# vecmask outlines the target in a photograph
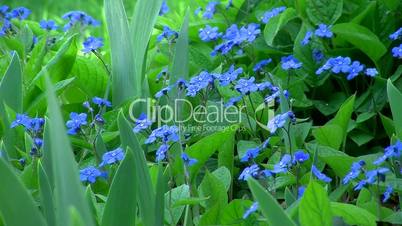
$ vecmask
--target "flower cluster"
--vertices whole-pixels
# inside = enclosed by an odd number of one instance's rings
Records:
[[[400,46],[394,47],[392,49],[392,53],[393,57],[401,59],[402,57],[402,44],[398,45]],[[389,36],[390,39],[394,41],[400,39],[402,36],[402,27],[400,28]]]
[[[100,24],[100,22],[96,20],[92,17],[84,12],[80,11],[70,11],[62,16],[63,19],[68,20],[68,22],[64,27],[64,31],[66,31],[70,29],[76,25],[79,25],[84,27],[89,26],[99,26]]]
[[[288,111],[288,112],[281,114],[276,115],[275,117],[270,120],[269,121],[267,126],[272,135],[273,134],[279,129],[284,127],[288,119],[291,121],[289,122],[295,123],[296,119],[296,118],[293,112],[292,111]]]
[[[170,44],[174,42],[174,40],[178,38],[178,33],[170,28],[171,27],[165,26],[164,26],[161,34],[157,36],[157,41],[160,42],[164,39],[166,39],[168,42]]]
[[[331,26],[329,26],[325,24],[319,24],[317,29],[313,32],[314,31],[307,31],[304,37],[301,42],[301,45],[304,46],[309,44],[314,35],[320,38],[331,38],[333,37],[333,33],[331,30]]]
[[[25,128],[25,130],[31,138],[33,142],[33,146],[31,148],[30,155],[33,157],[39,157],[41,156],[40,149],[42,148],[43,144],[43,128],[45,123],[45,119],[43,118],[38,117],[32,118],[28,116],[25,114],[17,114],[15,120],[11,123],[10,127],[13,128],[18,127],[16,126],[21,126]]]
[[[166,159],[166,155],[169,149],[170,145],[170,143],[173,143],[179,141],[179,139],[178,132],[179,128],[175,126],[170,126],[164,125],[152,131],[148,138],[145,140],[145,144],[151,144],[157,142],[161,142],[161,144],[158,149],[156,153],[156,159],[158,162]]]
[[[84,53],[89,53],[95,51],[96,51],[104,45],[103,40],[104,39],[100,38],[93,37],[92,36],[88,38],[83,42],[83,47],[84,47],[82,51]]]
[[[268,11],[266,11],[260,19],[262,23],[267,24],[271,18],[278,16],[279,14],[286,10],[286,7],[282,6],[280,7],[274,8]]]
[[[2,24],[2,26],[0,30],[0,37],[12,32],[13,29],[11,21],[12,19],[25,20],[31,14],[30,10],[24,7],[18,7],[11,10],[10,9],[7,5],[3,5],[1,6],[0,7],[0,24]]]
[[[80,180],[83,182],[87,182],[92,184],[96,182],[97,178],[107,178],[107,172],[103,171],[98,168],[94,166],[89,166],[79,171],[81,172],[80,173]],[[124,152],[122,148],[117,148],[117,149],[107,152],[103,154],[101,164],[100,162],[99,167],[105,167],[108,165],[113,165],[118,163],[124,159]]]
[[[371,77],[375,77],[378,73],[378,71],[374,68],[366,68],[366,70],[364,70],[365,66],[358,61],[353,61],[348,57],[337,56],[339,57],[329,58],[326,63],[317,70],[316,73],[318,75],[322,74],[325,71],[329,71],[329,69],[332,73],[337,74],[342,73],[347,74],[347,80],[349,80],[353,79],[361,73],[363,73],[367,76]]]
[[[245,168],[240,175],[238,179],[241,180],[246,180],[250,177],[254,177],[256,178],[261,177],[265,177],[274,176],[280,173],[285,173],[289,171],[292,167],[301,164],[309,159],[309,154],[300,150],[295,152],[293,156],[287,154],[283,155],[279,162],[274,165],[273,169],[265,169],[261,170],[257,164],[253,164],[250,166]],[[242,159],[242,161],[247,159],[247,160],[257,157],[259,150],[257,153],[256,149],[249,149],[246,154]]]

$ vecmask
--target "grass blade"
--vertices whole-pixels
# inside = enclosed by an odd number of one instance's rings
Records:
[[[12,168],[7,164],[3,158],[0,158],[0,176],[2,183],[0,191],[0,201],[1,199],[0,212],[2,217],[5,225],[20,226],[29,226],[46,225],[46,223],[35,204],[34,201],[28,191],[23,185],[19,179],[14,173]]]
[[[50,143],[51,157],[52,167],[55,186],[55,201],[57,225],[64,226],[70,226],[72,222],[70,216],[70,209],[75,208],[80,215],[86,226],[90,226],[94,225],[90,213],[89,206],[84,196],[84,190],[79,180],[79,173],[77,165],[75,161],[73,152],[68,139],[60,109],[52,86],[50,80],[46,77],[47,84],[48,102],[49,128],[49,136],[45,138],[45,143]]]
[[[124,159],[121,163],[117,171],[112,183],[109,193],[105,208],[103,214],[101,226],[106,226],[115,225],[124,226],[130,226],[135,225],[137,200],[136,193],[136,186],[139,186],[135,172],[135,163],[134,159],[133,152],[130,148],[128,148]]]
[[[259,207],[263,214],[267,218],[267,222],[272,226],[294,226],[296,225],[285,212],[282,208],[277,202],[275,198],[266,191],[257,181],[253,179],[249,179],[248,184],[255,199],[259,203]]]
[[[22,73],[21,69],[20,60],[17,53],[14,51],[11,62],[7,69],[5,74],[0,83],[0,103],[2,107],[4,103],[12,109],[17,112],[22,112],[22,106],[23,100],[22,93]]]
[[[188,79],[189,73],[189,55],[188,57],[189,49],[189,36],[188,32],[189,28],[189,10],[187,10],[183,22],[175,47],[175,50],[173,58],[173,64],[171,69],[171,73],[170,84],[175,84],[176,81],[180,78]]]
[[[110,40],[112,65],[112,83],[113,103],[115,106],[120,105],[125,101],[132,97],[137,96],[141,93],[141,83],[137,82],[135,76],[135,64],[134,53],[132,45],[132,40],[130,40],[130,31],[126,14],[122,0],[105,0],[104,4],[109,36]]]
[[[155,219],[155,196],[154,189],[152,185],[150,176],[146,162],[144,152],[141,147],[137,138],[133,132],[131,127],[128,121],[124,117],[122,112],[120,112],[118,117],[118,121],[121,138],[122,147],[124,148],[128,147],[133,150],[135,165],[135,169],[136,177],[141,179],[141,186],[137,186],[137,192],[139,195],[138,203],[139,205],[140,211],[144,225],[154,225]]]
[[[135,75],[134,74],[136,84],[142,84],[144,77],[143,68],[146,57],[146,52],[153,28],[156,22],[162,4],[162,0],[139,0],[136,4],[133,16],[131,26],[131,31],[133,40],[132,44],[133,44],[134,55]],[[139,92],[136,94],[140,94]]]
[[[387,92],[390,105],[393,117],[394,124],[397,137],[402,140],[402,116],[401,118],[402,112],[402,104],[401,106],[400,102],[402,99],[402,93],[392,84],[391,80],[387,80]]]
[[[48,225],[56,225],[55,220],[53,192],[50,183],[49,179],[41,163],[39,161],[38,168],[39,190],[42,210]]]

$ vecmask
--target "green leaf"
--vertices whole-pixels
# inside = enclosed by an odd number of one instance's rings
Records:
[[[144,80],[143,66],[146,59],[146,52],[151,35],[162,4],[162,0],[138,0],[136,3],[135,8],[130,27],[132,36],[132,44],[134,52],[133,59],[135,71],[134,80],[136,85],[138,84],[142,84]],[[137,96],[141,95],[141,90],[137,90],[135,94]]]
[[[130,148],[128,148],[125,155],[124,160],[120,164],[114,177],[112,182],[103,214],[101,226],[106,226],[112,225],[127,226],[131,226],[135,224],[136,216],[137,199],[136,195],[136,186],[138,186],[138,180],[135,173],[135,163],[134,159],[133,152]]]
[[[340,38],[350,43],[363,52],[375,62],[377,62],[387,51],[387,49],[377,36],[372,32],[368,29],[360,25],[353,23],[340,23],[342,24],[337,24],[332,27],[332,31],[336,34],[337,38]]]
[[[402,212],[400,211],[398,212],[386,217],[384,220],[386,222],[387,222],[397,225],[401,225],[402,223]]]
[[[219,149],[223,143],[230,139],[232,139],[237,130],[237,125],[235,128],[231,127],[222,131],[217,132],[213,134],[203,138],[197,142],[186,149],[186,153],[193,158],[197,159],[197,163],[193,165],[190,169],[191,178],[194,179],[194,175],[196,175],[199,170],[205,163],[213,153]]]
[[[366,210],[361,208],[354,205],[342,203],[335,202],[331,202],[331,209],[334,216],[337,216],[342,217],[345,222],[350,225],[369,226],[376,226],[376,216]]]
[[[228,199],[224,183],[216,176],[215,175],[208,172],[207,172],[199,187],[198,188],[199,193],[201,197],[210,197],[209,199],[205,201],[205,206],[209,208],[214,206],[219,204],[222,208],[226,204]]]
[[[227,168],[225,167],[221,167],[212,172],[212,174],[220,180],[224,185],[226,191],[228,191],[231,185],[231,174]]]
[[[37,169],[38,170],[39,188],[40,195],[41,205],[42,210],[48,225],[55,225],[56,223],[56,218],[54,208],[54,197],[51,185],[48,177],[41,163],[39,162]]]
[[[29,84],[29,90],[33,89],[32,85],[37,85],[43,92],[45,89],[45,75],[49,75],[52,82],[55,83],[65,79],[69,74],[74,64],[76,57],[78,49],[77,48],[77,34],[69,38],[65,41],[57,52],[41,70],[34,78],[32,82]]]
[[[394,123],[396,134],[399,139],[402,139],[402,106],[400,102],[401,102],[402,98],[402,93],[392,84],[391,80],[387,80],[387,92],[390,105]]]
[[[152,184],[143,149],[142,149],[136,136],[132,131],[132,129],[129,123],[121,111],[118,116],[118,123],[120,132],[122,147],[124,148],[128,147],[133,150],[135,165],[135,173],[136,177],[141,179],[141,186],[137,186],[138,199],[139,208],[142,219],[145,225],[154,225],[155,215],[155,193]]]
[[[49,120],[46,122],[49,123],[49,136],[45,138],[44,143],[50,143],[51,158],[54,181],[55,199],[55,207],[57,215],[57,225],[70,226],[71,222],[69,209],[75,208],[81,217],[86,226],[90,226],[94,225],[90,212],[89,206],[84,196],[84,190],[79,178],[79,173],[77,165],[75,161],[73,152],[69,142],[60,109],[52,86],[50,80],[46,77],[47,84],[48,104],[48,110]]]
[[[279,15],[270,19],[269,23],[266,24],[264,31],[264,38],[266,42],[269,46],[272,46],[275,38],[280,30],[290,21],[295,18],[297,18],[297,14],[295,9],[291,8],[288,8],[283,12]]]
[[[155,207],[155,225],[163,225],[164,219],[165,204],[164,200],[165,192],[167,187],[167,183],[166,178],[163,173],[164,169],[163,165],[159,163],[158,168],[158,174],[156,186]]]
[[[169,225],[177,225],[177,224],[181,217],[185,208],[185,206],[180,205],[178,206],[176,205],[180,200],[185,199],[190,197],[190,195],[189,186],[184,184],[175,188],[174,188],[166,193],[165,193],[164,197],[165,207],[165,215],[164,213],[165,222],[168,222]]]
[[[338,20],[342,13],[343,7],[343,0],[308,0],[307,2],[306,11],[309,18],[313,23],[317,25],[322,23],[327,24],[333,24]]]
[[[277,202],[275,198],[270,194],[254,179],[250,178],[248,181],[248,184],[255,200],[259,203],[259,208],[263,214],[266,218],[269,225],[274,226],[294,226],[296,225],[285,212],[282,208]]]
[[[312,179],[309,184],[304,193],[299,206],[299,216],[300,222],[302,226],[328,226],[332,225],[332,216],[330,202],[325,189],[319,184]]]
[[[335,149],[339,149],[342,143],[344,143],[346,139],[348,126],[354,108],[355,96],[354,94],[344,102],[341,106],[335,117],[331,121],[327,123],[323,126],[313,131],[313,134],[316,138],[320,144],[325,145],[331,147]]]
[[[179,36],[175,45],[175,50],[173,58],[173,62],[171,72],[171,80],[173,81],[168,80],[170,84],[175,84],[176,81],[180,78],[188,79],[189,75],[189,53],[188,55],[189,49],[189,39],[188,35],[189,17],[189,11],[187,10],[186,14],[183,21],[179,35]]]
[[[224,142],[219,149],[218,158],[218,166],[221,167],[226,167],[229,171],[231,176],[232,174],[233,176],[234,158],[234,147],[235,137],[233,136]]]
[[[5,224],[5,225],[20,226],[29,226],[46,225],[46,223],[35,203],[28,191],[14,173],[14,169],[11,168],[9,164],[5,162],[4,158],[0,158],[0,176],[2,183],[0,191],[0,198],[1,202],[0,209],[0,213]]]
[[[132,42],[126,14],[122,0],[105,0],[104,5],[107,24],[111,47],[112,84],[113,104],[117,106],[120,105],[127,100],[134,97],[138,97],[141,93],[142,83],[137,81],[135,67],[136,63],[134,56],[133,42]],[[141,45],[148,45],[145,43],[138,43]],[[139,22],[137,19],[136,23]]]
[[[17,53],[13,51],[12,59],[7,69],[7,70],[0,83],[0,104],[2,107],[4,103],[16,112],[20,113],[22,110],[23,97],[22,90],[22,73],[21,69],[20,60]]]

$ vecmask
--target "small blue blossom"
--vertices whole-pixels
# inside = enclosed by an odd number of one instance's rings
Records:
[[[275,117],[270,120],[269,121],[267,126],[272,135],[273,134],[278,130],[278,129],[283,127],[286,123],[287,119],[289,119],[293,120],[294,115],[293,112],[290,111],[283,114],[276,115]]]
[[[314,165],[313,164],[311,170],[314,175],[320,180],[324,182],[328,183],[332,181],[333,180],[318,170],[318,168]]]
[[[162,144],[158,149],[156,153],[156,161],[159,162],[165,159],[166,159],[166,154],[169,148],[169,145],[166,144]]]
[[[284,173],[288,171],[289,167],[291,166],[292,158],[289,154],[285,154],[278,163],[274,165],[274,169],[270,172],[277,174],[280,173]]]
[[[274,100],[279,100],[280,96],[280,91],[277,91],[273,93],[272,94],[265,97],[264,100],[265,103],[268,104],[271,102],[276,101]]]
[[[0,30],[0,37],[4,36],[12,29],[12,25],[10,21],[8,20],[4,20],[3,23],[3,25]]]
[[[136,133],[138,133],[148,128],[152,125],[152,122],[148,119],[146,114],[144,113],[142,113],[139,117],[139,118],[135,120],[135,127],[133,128],[133,132]]]
[[[102,167],[106,165],[111,165],[118,162],[123,160],[124,158],[124,152],[122,148],[118,148],[114,150],[104,153],[102,157],[102,161],[99,166]]]
[[[43,139],[39,138],[34,138],[33,140],[35,145],[37,148],[41,148],[43,144]]]
[[[296,151],[293,156],[292,164],[296,165],[294,164],[298,163],[302,163],[308,160],[309,158],[309,154],[304,152],[305,151],[300,150],[298,151]]]
[[[163,96],[167,95],[168,93],[171,89],[171,88],[170,86],[166,86],[168,87],[163,88],[155,94],[155,98],[159,99],[160,98]]]
[[[266,11],[260,19],[263,22],[261,23],[267,24],[271,18],[272,18],[278,15],[282,12],[286,10],[286,7],[282,6],[281,7],[273,8],[272,10],[268,11]]]
[[[256,84],[257,88],[259,91],[263,91],[267,89],[271,89],[272,85],[270,82],[261,82],[263,83],[258,83]]]
[[[323,52],[317,49],[314,49],[312,53],[313,58],[316,63],[320,63],[324,57],[324,56]]]
[[[360,175],[362,167],[366,164],[365,163],[363,160],[362,160],[352,163],[351,169],[346,175],[343,179],[342,182],[344,184],[348,184],[351,180],[355,179]]]
[[[161,8],[159,12],[159,16],[162,16],[169,12],[169,8],[167,4],[166,0],[164,0],[162,3]]]
[[[365,75],[369,76],[370,77],[374,77],[379,74],[378,73],[378,72],[376,68],[367,68],[365,71]]]
[[[162,33],[161,34],[157,36],[157,41],[160,42],[164,39],[166,39],[170,44],[170,42],[178,37],[178,33],[175,31],[171,30],[168,26],[164,26],[163,29]]]
[[[98,169],[93,166],[90,166],[81,170],[80,171],[80,180],[83,182],[95,183],[97,178],[103,176],[103,173]]]
[[[214,2],[209,2],[205,8],[205,10],[203,14],[203,18],[206,19],[212,19],[216,11],[216,7],[219,3],[220,2],[216,2],[212,1]]]
[[[20,125],[24,126],[26,128],[30,128],[31,118],[29,117],[25,114],[17,114],[16,117],[16,119],[12,122],[10,127],[13,128],[14,128]]]
[[[211,27],[210,25],[206,25],[205,28],[201,28],[199,31],[199,37],[200,37],[202,41],[207,42],[216,40],[222,36],[222,33],[219,33],[218,27]]]
[[[245,154],[240,160],[242,162],[246,162],[251,160],[257,157],[260,151],[260,148],[258,147],[254,148],[252,148],[247,150]]]
[[[354,61],[349,67],[347,71],[348,75],[347,76],[347,80],[351,80],[357,76],[360,75],[358,74],[364,70],[364,65],[361,65],[359,61]]]
[[[190,79],[189,84],[188,82],[187,87],[186,91],[187,91],[186,95],[189,96],[193,97],[197,95],[197,93],[208,86],[208,85],[213,84],[214,78],[211,74],[206,71],[202,71],[200,74]]]
[[[271,58],[268,59],[266,59],[262,60],[255,64],[255,67],[254,65],[253,70],[254,72],[261,71],[263,67],[264,67],[273,61],[272,60]]]
[[[50,20],[46,21],[47,20],[41,20],[40,23],[40,27],[44,30],[50,31],[53,30],[57,30],[58,28],[58,27],[55,21],[54,20]]]
[[[225,55],[229,53],[236,44],[234,41],[228,41],[223,43],[222,43],[215,46],[213,51],[211,52],[211,56],[216,56],[217,54],[218,53],[222,53],[220,54]]]
[[[257,164],[254,164],[250,166],[245,168],[240,175],[238,179],[240,180],[244,180],[244,181],[248,179],[250,177],[254,177],[258,176],[260,168],[259,168]]]
[[[202,10],[202,7],[197,7],[195,11],[194,12],[194,13],[197,17]]]
[[[94,110],[91,106],[89,102],[90,101],[86,101],[82,104],[84,108],[85,106],[86,110],[87,108],[89,112],[93,112]]]
[[[94,51],[96,51],[100,48],[104,46],[103,40],[104,39],[100,38],[93,37],[92,36],[88,38],[83,42],[83,47],[82,52],[87,53]]]
[[[157,140],[160,139],[163,143],[172,142],[177,142],[179,138],[177,134],[178,131],[178,127],[174,126],[170,126],[164,125],[152,131],[148,138],[145,140],[145,144],[149,144],[153,143]]]
[[[100,24],[100,22],[96,20],[95,19],[84,12],[80,11],[70,11],[62,16],[63,19],[68,20],[69,20],[67,24],[64,27],[64,31],[66,31],[70,29],[75,25],[78,24],[82,26],[99,26]]]
[[[388,185],[385,192],[383,193],[383,197],[382,202],[385,203],[391,196],[393,192],[393,189],[391,185]]]
[[[349,57],[345,57],[339,56],[337,57],[328,59],[326,63],[316,71],[317,76],[325,71],[326,71],[331,69],[332,72],[336,74],[342,73],[340,72],[347,73],[349,70],[351,60]]]
[[[14,9],[10,12],[11,18],[19,19],[20,20],[25,20],[31,13],[32,12],[28,9],[24,7],[18,7]]]
[[[248,95],[253,92],[257,91],[258,89],[257,85],[254,83],[255,79],[256,78],[252,77],[248,79],[242,79],[238,80],[237,84],[235,85],[235,89],[239,92],[244,95]]]
[[[313,33],[311,31],[307,31],[302,41],[301,40],[301,45],[306,46],[304,45],[308,45],[312,37]]]
[[[228,102],[224,104],[225,107],[229,107],[234,105],[241,101],[243,97],[244,96],[237,96],[235,97],[231,97],[228,101]]]
[[[241,67],[237,68],[234,67],[234,65],[229,66],[231,67],[227,71],[222,74],[217,76],[217,80],[218,79],[221,86],[226,86],[230,84],[235,80],[236,80],[238,76],[242,73],[243,73],[243,69]]]
[[[392,48],[392,51],[393,57],[398,58],[402,58],[402,44],[397,47]]]
[[[7,15],[9,8],[7,5],[4,5],[0,6],[0,19],[3,19],[7,17]]]
[[[83,113],[77,114],[79,113],[73,112],[71,113],[70,114],[70,120],[67,121],[66,125],[69,130],[68,129],[68,134],[73,135],[77,134],[80,131],[81,127],[82,126],[87,125],[87,114]]]
[[[325,24],[320,24],[318,28],[315,31],[315,35],[322,38],[330,38],[334,35],[333,34],[331,30],[331,26],[329,26]]]
[[[242,42],[245,41],[252,43],[261,32],[261,31],[259,28],[259,24],[251,23],[246,26],[248,27],[242,27],[239,32],[240,32],[240,38]]]
[[[303,195],[305,191],[306,187],[304,186],[300,186],[298,189],[298,199],[300,199]]]
[[[390,39],[395,41],[396,40],[402,36],[402,27],[400,28],[389,36]]]
[[[281,58],[282,68],[282,69],[287,70],[294,69],[298,69],[302,67],[302,63],[292,55],[288,55],[290,56],[283,57]]]
[[[189,167],[197,163],[197,159],[191,158],[185,153],[183,153],[182,152],[181,157],[185,164],[186,165]]]
[[[373,164],[378,165],[380,165],[388,159],[393,157],[397,158],[401,155],[402,147],[402,143],[399,139],[394,145],[391,145],[385,148],[384,151],[384,155],[381,156],[374,161]]]
[[[112,105],[111,102],[106,99],[105,99],[98,97],[94,97],[92,100],[93,103],[100,107],[104,106],[109,107],[113,106]]]
[[[246,211],[243,215],[243,219],[249,218],[248,217],[249,215],[257,211],[258,210],[259,206],[258,202],[254,202],[250,207],[250,208],[246,210]]]

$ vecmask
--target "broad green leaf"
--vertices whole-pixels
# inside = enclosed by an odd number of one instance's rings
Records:
[[[390,105],[394,123],[395,129],[396,134],[399,139],[402,139],[402,107],[401,103],[402,97],[402,93],[392,84],[391,80],[387,80],[387,92]]]
[[[31,55],[29,59],[23,72],[24,76],[25,83],[29,82],[40,72],[43,61],[47,52],[47,36],[43,36],[41,40],[36,44],[31,52]]]
[[[295,18],[297,18],[297,14],[295,10],[292,8],[288,8],[283,12],[279,15],[270,19],[269,23],[266,24],[264,31],[264,38],[266,42],[269,46],[272,46],[275,38],[278,33],[280,30],[282,28],[290,21]]]
[[[220,217],[222,210],[222,206],[221,208],[220,204],[216,204],[210,208],[201,216],[199,221],[199,225],[219,225]]]
[[[322,23],[327,24],[334,24],[338,19],[341,16],[343,8],[343,0],[307,0],[306,11],[309,18],[313,23],[317,25]]]
[[[313,131],[313,134],[316,138],[320,144],[325,145],[331,147],[335,149],[339,149],[342,143],[344,143],[347,135],[347,131],[349,122],[354,108],[355,96],[354,94],[344,102],[341,106],[335,117],[330,121],[323,126]]]
[[[385,218],[384,221],[387,222],[397,225],[401,225],[402,223],[402,212],[400,211],[398,212],[397,212]]]
[[[133,59],[135,71],[134,80],[136,85],[143,83],[145,77],[143,71],[146,68],[143,68],[144,62],[146,59],[146,52],[151,35],[162,4],[162,0],[138,0],[136,3],[135,8],[130,27],[132,36],[132,44],[134,52]],[[140,90],[137,90],[135,94],[137,97],[141,94]],[[139,86],[134,86],[137,88]]]
[[[76,209],[86,226],[90,226],[94,225],[90,212],[89,206],[84,196],[84,190],[79,178],[79,173],[77,165],[75,161],[73,152],[68,139],[66,130],[64,126],[64,121],[62,117],[58,102],[54,93],[54,89],[49,79],[46,77],[47,84],[48,104],[48,110],[49,120],[47,121],[49,130],[49,135],[44,142],[50,144],[52,168],[54,180],[55,202],[57,225],[68,226],[72,223],[69,210],[72,208]]]
[[[190,169],[191,178],[194,179],[194,175],[196,175],[199,170],[205,163],[209,159],[212,154],[220,148],[222,144],[233,137],[238,127],[230,127],[225,130],[217,132],[213,134],[203,138],[197,142],[186,149],[186,153],[193,158],[198,159],[197,163],[193,165]]]
[[[223,210],[220,217],[220,221],[221,225],[231,225],[235,226],[248,225],[253,225],[251,222],[253,221],[248,219],[243,219],[243,215],[245,210],[251,206],[252,202],[249,200],[244,200],[236,199],[232,201],[223,209]],[[247,223],[250,222],[249,224]]]
[[[234,147],[235,137],[233,136],[224,142],[219,149],[218,158],[218,166],[221,167],[226,167],[229,171],[231,176],[232,174],[233,176],[234,158]]]
[[[41,70],[34,78],[32,82],[29,84],[29,90],[32,90],[32,85],[37,85],[43,92],[45,89],[45,76],[49,74],[49,77],[53,83],[63,80],[67,77],[73,66],[75,61],[78,49],[77,46],[77,35],[74,35],[66,40],[57,52]]]
[[[336,34],[337,38],[340,38],[350,43],[363,52],[375,62],[376,62],[388,51],[384,45],[376,35],[367,28],[357,24],[353,23],[340,23],[342,24],[337,24],[332,27],[332,31]]]
[[[369,226],[376,226],[376,216],[366,210],[361,208],[354,205],[342,203],[335,202],[331,202],[331,210],[334,216],[337,216],[342,217],[345,222],[350,225]]]
[[[45,221],[39,210],[27,189],[23,185],[16,175],[14,173],[14,169],[12,169],[10,165],[2,158],[0,158],[0,177],[2,181],[0,192],[0,198],[1,202],[0,207],[0,213],[5,224],[5,225],[20,226],[31,226],[46,225]]]
[[[213,175],[221,181],[224,185],[226,191],[228,191],[231,185],[231,174],[227,168],[225,167],[221,167],[212,172]]]
[[[138,97],[141,92],[141,82],[138,82],[136,78],[135,62],[133,44],[131,37],[126,14],[122,0],[105,0],[104,3],[105,12],[111,48],[112,74],[112,81],[113,104],[116,106],[120,105],[127,100],[134,97]],[[146,46],[146,43],[138,43]],[[135,23],[139,22],[138,19]]]
[[[205,201],[205,206],[209,208],[210,208],[216,205],[220,205],[222,207],[226,204],[228,199],[224,183],[216,176],[215,175],[208,172],[207,172],[198,188],[198,191],[201,197],[208,197],[210,198]]]
[[[185,206],[176,206],[177,202],[183,199],[189,198],[190,196],[189,186],[184,184],[175,188],[174,188],[166,193],[165,192],[164,198],[165,206],[164,213],[165,217],[164,215],[165,222],[168,222],[170,226],[171,225],[177,225],[177,224],[181,217],[185,208]]]
[[[268,193],[266,189],[265,189],[254,179],[250,178],[248,181],[248,184],[255,200],[259,203],[259,208],[263,214],[266,218],[269,225],[274,226],[294,226],[296,225],[285,212],[272,195]]]
[[[328,226],[332,225],[332,216],[330,202],[325,189],[319,184],[312,179],[309,184],[304,193],[299,206],[299,219],[302,226]]]
[[[380,118],[383,126],[386,133],[389,137],[392,137],[395,132],[395,128],[393,120],[386,116],[380,113]]]
[[[108,196],[108,197],[103,214],[101,226],[106,226],[113,225],[126,226],[131,226],[135,224],[136,219],[137,195],[136,190],[136,186],[139,186],[135,171],[135,163],[134,159],[133,152],[130,148],[128,148],[125,155],[124,159],[121,163],[113,179]]]
[[[124,148],[128,147],[132,150],[134,155],[135,169],[134,169],[136,177],[141,180],[141,186],[136,186],[138,195],[138,199],[139,209],[143,221],[145,225],[154,225],[155,217],[155,193],[152,184],[144,153],[136,136],[132,131],[132,129],[129,123],[121,111],[118,116],[118,123],[120,132],[122,147]]]
[[[20,60],[17,53],[13,51],[12,59],[7,69],[7,70],[0,83],[0,104],[2,107],[4,103],[13,110],[18,113],[22,112],[23,95],[22,74]]]

